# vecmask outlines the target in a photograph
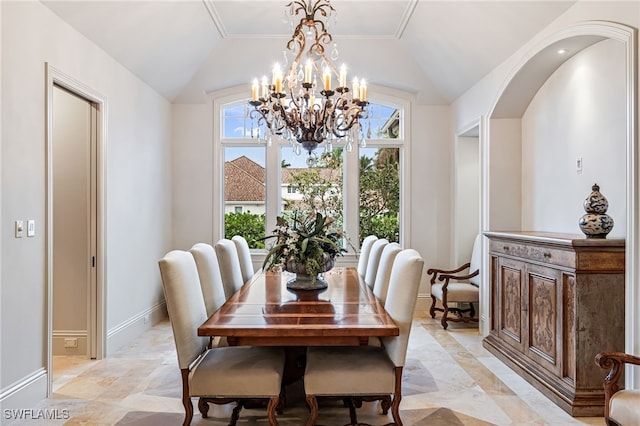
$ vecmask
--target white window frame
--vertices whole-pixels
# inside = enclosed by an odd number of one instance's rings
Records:
[[[387,148],[400,148],[400,209],[399,226],[400,244],[404,247],[410,247],[410,215],[411,209],[410,186],[411,116],[411,94],[369,84],[369,102],[395,106],[400,110],[400,131],[397,139],[377,139],[367,140],[367,147]],[[224,150],[226,146],[245,147],[264,146],[264,142],[249,138],[224,139],[222,134],[223,126],[223,109],[226,105],[247,100],[250,92],[250,83],[211,93],[209,98],[213,105],[213,178],[213,235],[214,241],[224,237]],[[354,244],[358,243],[359,227],[359,185],[358,172],[360,152],[358,146],[354,145],[353,152],[345,153],[344,163],[346,168],[343,183],[345,218],[345,229]],[[272,147],[267,147],[265,157],[265,182],[281,182],[281,148],[287,146],[288,142],[273,137]],[[281,185],[266,185],[265,198],[265,218],[267,235],[275,226],[279,210]],[[354,254],[349,252],[344,258],[344,262],[352,262]],[[256,255],[264,254],[265,250],[254,250]],[[336,143],[335,146],[344,146]]]

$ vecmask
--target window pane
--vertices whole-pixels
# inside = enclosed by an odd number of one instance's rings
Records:
[[[385,238],[392,242],[399,242],[399,211],[400,207],[399,190],[399,148],[365,148],[360,150],[360,176],[359,180],[360,186],[360,244],[367,235],[376,235],[380,238]]]
[[[225,139],[245,139],[250,138],[259,139],[260,136],[258,127],[254,120],[249,117],[249,105],[245,102],[238,104],[228,104],[223,107],[223,126],[222,137]]]
[[[398,139],[400,136],[400,115],[398,109],[391,106],[372,103],[367,107],[368,115],[368,119],[362,122],[362,126],[364,137],[369,140],[382,139]]]
[[[225,157],[224,172],[224,189],[225,211],[224,222],[225,238],[231,238],[235,235],[242,235],[249,244],[250,248],[264,248],[265,227],[265,147],[245,147],[233,148],[225,147],[224,152]]]

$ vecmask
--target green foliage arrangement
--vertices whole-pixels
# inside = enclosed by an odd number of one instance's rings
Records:
[[[336,256],[341,256],[346,250],[338,243],[342,238],[346,238],[342,230],[337,227],[333,218],[324,216],[320,213],[312,214],[307,214],[300,212],[294,212],[289,222],[281,217],[277,217],[277,225],[273,235],[268,236],[264,239],[275,238],[275,241],[269,250],[263,264],[264,269],[275,269],[286,270],[288,261],[300,265],[304,264],[309,275],[314,277],[325,270],[325,254],[334,260]]]

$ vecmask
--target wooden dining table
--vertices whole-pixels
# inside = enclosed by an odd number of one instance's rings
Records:
[[[262,271],[257,273],[217,311],[198,328],[198,336],[225,336],[229,345],[278,346],[292,347],[354,345],[367,345],[370,337],[398,336],[399,329],[358,273],[353,267],[336,267],[322,275],[329,285],[325,290],[289,290],[286,285],[287,281],[293,278],[294,274],[286,272]]]

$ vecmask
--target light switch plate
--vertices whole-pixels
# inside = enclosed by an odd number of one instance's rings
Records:
[[[35,220],[28,220],[27,223],[27,237],[33,237],[35,234]]]
[[[15,237],[18,238],[22,238],[24,235],[24,222],[21,220],[16,220],[15,223]]]

